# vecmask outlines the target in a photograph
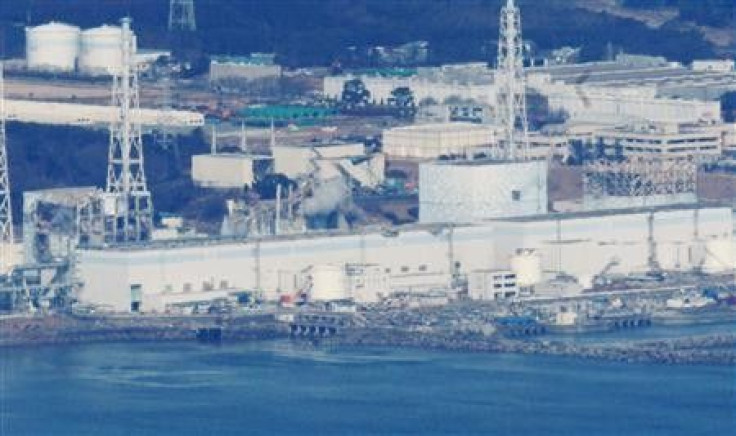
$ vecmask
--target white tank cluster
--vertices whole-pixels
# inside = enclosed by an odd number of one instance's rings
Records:
[[[28,69],[43,71],[74,72],[79,50],[79,43],[81,31],[79,27],[57,22],[26,28],[26,57]]]
[[[76,71],[88,75],[109,75],[119,70],[122,63],[121,45],[122,41],[122,27],[105,25],[99,27],[83,30],[78,27],[58,22],[51,22],[40,26],[26,28],[26,59],[28,68],[35,71],[72,72]],[[136,47],[136,38],[133,34],[134,52]]]

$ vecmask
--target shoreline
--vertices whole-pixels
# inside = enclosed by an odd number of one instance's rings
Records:
[[[148,342],[198,342],[197,328],[216,329],[222,333],[215,341],[199,341],[224,344],[242,342],[286,339],[318,346],[327,345],[357,347],[368,346],[458,352],[554,356],[627,363],[736,366],[736,333],[714,333],[663,339],[634,339],[609,343],[562,341],[541,337],[531,340],[512,340],[496,336],[450,332],[418,332],[399,329],[352,327],[344,329],[336,335],[327,337],[292,337],[288,325],[255,317],[226,318],[218,316],[206,316],[193,318],[169,317],[80,318],[56,315],[43,317],[0,319],[0,349],[8,349],[55,345]]]

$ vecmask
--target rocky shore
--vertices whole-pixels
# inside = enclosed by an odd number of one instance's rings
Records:
[[[551,341],[542,339],[532,340],[509,340],[492,336],[403,331],[395,329],[354,329],[330,340],[336,344],[354,346],[383,346],[475,352],[509,353],[561,356],[628,362],[672,364],[703,364],[736,366],[736,334],[724,334],[668,339],[597,344]]]
[[[547,340],[542,337],[530,340],[513,340],[494,335],[487,336],[479,333],[416,331],[398,328],[350,327],[340,330],[337,335],[326,338],[306,337],[298,340],[341,346],[375,346],[491,353],[510,353],[561,356],[628,362],[641,362],[667,364],[703,364],[736,366],[736,334],[717,334],[673,339],[635,340],[602,344]],[[215,328],[221,332],[217,340],[232,341],[283,339],[291,337],[288,325],[274,321],[272,317],[260,315],[235,317],[210,316],[182,317],[98,316],[92,317],[57,316],[5,318],[0,319],[0,347],[76,343],[149,341],[193,341],[198,339],[198,330]]]

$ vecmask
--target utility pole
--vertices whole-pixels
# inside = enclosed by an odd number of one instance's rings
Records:
[[[505,145],[500,157],[510,160],[525,160],[529,158],[528,124],[526,110],[526,85],[523,62],[524,58],[520,11],[513,0],[507,0],[506,5],[501,9],[500,20],[500,33],[498,45],[498,55],[495,79],[498,91],[498,118],[503,127],[503,138]]]
[[[11,196],[8,169],[7,148],[6,144],[5,111],[4,76],[3,72],[4,64],[0,61],[0,273],[5,273],[11,262],[12,246],[14,239],[13,221],[12,217]]]
[[[168,25],[168,29],[170,32],[179,31],[196,31],[196,24],[194,4],[194,0],[170,0],[170,5]]]
[[[150,191],[148,190],[144,171],[142,135],[140,121],[134,121],[133,113],[139,112],[139,91],[137,66],[134,59],[134,40],[131,28],[131,19],[127,17],[121,20],[121,34],[122,68],[115,72],[113,78],[113,105],[118,108],[117,116],[110,126],[110,140],[107,183],[106,188],[110,201],[114,201],[114,207],[106,215],[106,242],[120,242],[143,241],[150,239],[153,226],[153,207]]]

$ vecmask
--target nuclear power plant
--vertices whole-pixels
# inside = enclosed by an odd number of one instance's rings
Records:
[[[316,303],[349,300],[356,304],[372,304],[402,296],[443,296],[474,301],[531,301],[675,287],[673,280],[727,280],[735,266],[732,204],[702,203],[698,193],[698,169],[736,145],[736,135],[711,102],[673,95],[670,75],[686,76],[695,95],[699,73],[640,57],[587,65],[591,83],[575,84],[583,66],[525,66],[521,13],[513,0],[507,0],[501,11],[497,58],[493,70],[479,65],[432,67],[410,78],[363,78],[374,98],[398,84],[427,97],[467,96],[490,111],[490,123],[435,121],[385,128],[381,151],[347,140],[286,142],[277,136],[273,114],[268,128],[246,128],[245,120],[235,131],[236,148],[218,145],[221,126],[211,125],[210,153],[193,156],[190,175],[197,187],[213,190],[252,189],[267,176],[281,175],[292,183],[276,186],[271,198],[231,197],[219,230],[208,234],[170,231],[154,221],[156,201],[147,186],[141,129],[146,120],[140,107],[136,41],[130,22],[86,30],[56,22],[27,29],[27,68],[113,76],[107,186],[24,192],[22,260],[5,255],[7,307],[16,310],[60,300],[115,312],[165,313],[245,296],[262,301]],[[392,164],[412,168],[417,183],[412,192],[419,206],[413,223],[392,224],[372,218],[358,205],[368,201],[354,193],[386,189]],[[573,144],[601,147],[602,154],[582,165],[578,200],[553,197],[556,162],[569,157]],[[568,109],[571,119],[557,131],[537,131],[529,125],[527,90],[541,90],[554,109]],[[169,26],[181,30],[195,30],[192,2],[173,2]],[[9,227],[7,169],[0,169],[1,217]],[[330,96],[359,75],[326,77],[323,92]],[[732,71],[708,74],[725,88],[734,87]],[[688,124],[680,129],[645,127],[661,123]],[[4,254],[17,245],[5,230]],[[449,113],[460,113],[459,104],[446,99]],[[472,78],[461,86],[451,78],[462,75]],[[201,119],[179,121],[187,126],[201,125]],[[622,122],[651,140],[620,127]],[[686,149],[690,142],[712,146]],[[22,277],[39,277],[33,287]],[[571,100],[570,92],[580,94],[581,102]],[[0,164],[8,166],[3,147]],[[254,151],[254,134],[262,148]]]

